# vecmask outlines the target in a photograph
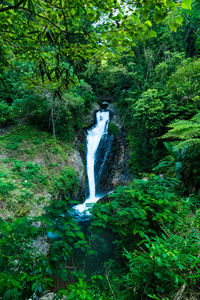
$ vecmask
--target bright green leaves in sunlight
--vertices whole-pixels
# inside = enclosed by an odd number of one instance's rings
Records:
[[[183,18],[181,14],[179,13],[181,12],[175,11],[177,12],[173,12],[169,14],[168,18],[167,22],[168,21],[170,29],[175,32],[176,32],[178,28],[182,25],[183,21]]]
[[[183,17],[181,16],[177,16],[176,18],[176,22],[178,25],[182,25],[183,19]]]
[[[182,8],[185,9],[191,9],[192,1],[193,0],[182,0]]]

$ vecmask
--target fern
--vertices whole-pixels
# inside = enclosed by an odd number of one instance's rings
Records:
[[[178,120],[169,125],[170,129],[166,134],[161,137],[163,139],[172,139],[176,141],[176,143],[174,143],[174,150],[188,149],[193,150],[191,149],[200,146],[200,113],[196,115],[191,119],[189,120]]]
[[[169,125],[170,129],[166,134],[161,137],[163,139],[171,139],[171,142],[164,142],[164,145],[169,155],[159,162],[159,163],[154,169],[154,171],[161,171],[169,174],[174,172],[177,178],[181,179],[190,190],[193,190],[193,188],[198,189],[199,183],[199,177],[198,177],[200,165],[199,163],[200,153],[200,113],[189,120],[178,120]]]
[[[193,148],[197,146],[200,146],[200,138],[196,139],[188,139],[182,142],[180,142],[177,146],[176,144],[176,149],[181,150],[179,149],[187,148],[185,149],[192,148]]]

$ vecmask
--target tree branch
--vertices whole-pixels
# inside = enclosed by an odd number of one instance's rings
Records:
[[[59,30],[59,31],[64,32],[66,31],[62,29],[48,18],[35,12],[34,15],[45,20],[49,23],[51,24]],[[30,13],[32,12],[30,10],[26,8],[20,7],[20,9],[21,9]]]
[[[12,9],[18,9],[21,4],[24,4],[22,3],[26,0],[20,0],[16,5],[4,7],[5,8],[0,8],[0,12],[4,12]]]
[[[179,290],[178,291],[173,300],[181,300],[183,296],[183,294],[186,288],[186,284],[183,284]]]

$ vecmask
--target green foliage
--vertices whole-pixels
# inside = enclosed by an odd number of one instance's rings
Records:
[[[68,166],[60,172],[60,176],[54,180],[55,188],[56,192],[62,193],[64,196],[64,197],[68,196],[68,197],[72,196],[77,192],[78,186],[78,178],[76,172],[72,167]]]
[[[41,215],[43,212],[43,207],[47,205],[53,194],[56,197],[59,192],[63,193],[55,183],[59,179],[59,184],[63,186],[63,190],[65,189],[66,195],[72,194],[74,197],[78,180],[71,184],[71,188],[67,182],[73,179],[67,176],[67,170],[65,176],[63,171],[68,164],[69,166],[68,155],[74,150],[68,143],[52,137],[52,135],[33,126],[21,125],[22,126],[17,126],[0,137],[0,149],[3,157],[0,160],[0,166],[1,172],[0,176],[3,183],[13,184],[16,187],[6,195],[1,197],[1,210],[0,214],[2,218],[7,218],[8,216],[12,216]],[[8,149],[12,145],[12,150]],[[70,168],[69,173],[73,176],[73,172],[70,173]],[[59,178],[63,176],[63,181]],[[70,190],[66,191],[68,187]]]
[[[117,136],[117,135],[119,132],[119,127],[113,123],[111,121],[109,124],[109,128],[108,129],[111,134],[115,136]]]
[[[9,106],[6,102],[0,101],[0,125],[4,125],[8,123],[12,120],[12,110],[11,106]]]
[[[6,148],[9,150],[18,150],[19,146],[22,142],[23,141],[23,137],[20,135],[16,133],[17,134],[12,135],[12,139],[8,141]]]
[[[24,92],[24,82],[21,81],[22,77],[22,70],[26,73],[29,67],[29,65],[27,61],[25,62],[13,61],[14,65],[12,69],[10,66],[4,67],[2,65],[3,61],[1,56],[0,65],[0,71],[1,69],[0,76],[0,101],[5,102],[10,105],[16,99],[22,97],[22,96]]]
[[[22,162],[18,160],[13,160],[13,166],[12,170],[16,172],[22,177],[25,182],[30,181],[34,183],[39,183],[41,182],[45,184],[47,179],[45,175],[44,175],[40,172],[40,168],[41,168],[37,163],[35,164],[28,162],[24,165],[23,162]]]
[[[164,114],[163,112],[164,106],[162,102],[159,98],[158,92],[157,90],[149,89],[148,91],[144,92],[133,107],[134,115],[133,114],[134,121],[139,123],[146,129],[151,131],[152,132],[156,131],[157,132],[162,125],[162,121],[164,118]]]
[[[137,172],[138,164],[140,171],[146,171],[151,166],[152,166],[154,161],[158,159],[160,155],[158,146],[158,142],[155,138],[159,133],[163,125],[165,117],[164,112],[164,105],[160,99],[157,89],[149,89],[141,95],[137,101],[131,105],[132,120],[131,121],[131,132],[128,138],[132,141],[130,144],[132,152],[131,155],[131,163],[133,166],[133,170]],[[133,131],[134,133],[134,139],[133,136]]]
[[[86,240],[84,235],[76,221],[67,213],[71,204],[69,199],[61,200],[63,199],[56,199],[46,208],[46,212],[41,218],[41,220],[45,226],[50,240],[51,246],[49,252],[49,260],[54,276],[61,279],[65,281],[73,278],[80,275],[78,269],[76,273],[76,269],[73,264],[73,259],[82,256],[87,255],[87,252],[90,247]]]
[[[15,185],[9,182],[3,182],[0,178],[0,196],[4,196],[10,193],[10,191],[14,190],[15,189]]]
[[[31,297],[34,293],[37,295],[41,295],[43,291],[45,291],[52,281],[49,276],[50,269],[45,258],[42,254],[38,254],[33,244],[33,240],[37,235],[40,230],[33,225],[32,220],[21,218],[12,222],[1,221],[0,226],[0,270],[1,274],[0,281],[0,293],[3,298],[1,299],[23,299]]]
[[[103,1],[60,1],[58,6],[54,1],[4,1],[0,7],[0,125],[8,125],[12,122],[29,123],[52,133],[53,137],[32,126],[22,125],[0,138],[0,150],[7,158],[0,161],[0,203],[2,217],[6,209],[14,219],[0,221],[0,296],[3,300],[38,298],[51,289],[55,291],[62,287],[57,296],[69,299],[173,299],[181,288],[185,286],[184,297],[190,299],[199,294],[199,195],[199,115],[195,116],[200,109],[199,86],[200,63],[198,58],[199,42],[199,1],[185,0],[181,1],[163,0],[135,1],[124,6],[124,1],[107,0]],[[91,230],[85,229],[69,214],[69,209],[75,204],[70,200],[78,191],[78,180],[76,172],[69,166],[67,154],[73,150],[69,146],[54,137],[69,141],[83,128],[83,121],[97,95],[99,103],[103,99],[114,100],[126,128],[131,151],[130,164],[133,173],[150,172],[151,168],[165,175],[155,176],[147,174],[141,179],[136,179],[125,187],[118,187],[106,201],[97,203],[92,210],[93,215]],[[87,270],[86,264],[98,264],[98,247],[108,251],[108,245],[102,237],[104,233],[113,237],[112,258],[101,267],[102,276],[90,276],[92,272]],[[42,239],[47,240],[50,247],[47,254],[40,252],[35,246]],[[48,204],[40,219],[15,217],[37,214],[36,205],[41,209]],[[111,122],[108,128],[112,134],[118,135],[118,128]],[[181,181],[167,178],[167,174],[178,177]],[[163,147],[160,136],[168,140]],[[92,261],[86,259],[94,254]],[[47,193],[51,193],[49,202]]]
[[[74,131],[81,128],[82,121],[84,114],[90,107],[94,100],[93,93],[91,87],[82,80],[79,84],[72,88],[68,92],[58,93],[52,88],[48,87],[42,87],[38,86],[33,93],[25,87],[24,94],[19,98],[14,99],[12,106],[13,112],[16,118],[25,120],[29,123],[38,126],[44,130],[51,131],[54,137],[58,135],[63,139],[70,141],[73,137]]]
[[[192,285],[195,286],[200,276],[197,269],[199,264],[198,253],[199,253],[198,246],[198,242],[196,237],[197,231],[192,232],[192,231],[184,235],[174,234],[169,231],[167,236],[157,237],[151,240],[150,238],[146,237],[143,242],[142,251],[137,250],[131,253],[125,250],[124,254],[128,262],[129,271],[128,274],[123,277],[124,282],[133,292],[132,296],[136,297],[142,294],[154,299],[158,299],[163,298],[165,294],[169,298],[173,297],[173,291],[179,288],[182,284]]]
[[[199,149],[200,141],[200,136],[199,113],[190,120],[178,120],[174,122],[170,125],[167,126],[171,128],[162,138],[167,139],[172,139],[175,141],[170,143],[171,145],[165,142],[164,144],[168,151],[168,156],[162,160],[155,170],[159,170],[164,167],[166,171],[173,166],[175,174],[178,178],[183,180],[184,184],[188,187],[191,192],[198,191],[200,187],[199,182],[200,179],[198,174],[200,169],[199,161],[200,155]]]
[[[115,233],[116,255],[110,277],[110,283],[113,293],[117,299],[140,299],[142,294],[143,298],[162,299],[172,299],[183,284],[193,290],[194,294],[200,278],[199,267],[199,238],[198,234],[199,224],[199,209],[194,214],[189,210],[194,205],[198,205],[199,196],[193,198],[192,194],[188,199],[181,199],[174,189],[178,183],[175,179],[164,179],[162,177],[149,177],[134,181],[129,187],[120,187],[115,191],[107,202],[95,205],[93,209],[94,214],[93,227],[107,228]]]
[[[157,24],[165,20],[170,11],[175,10],[179,5],[176,6],[174,2],[162,0],[158,4],[155,0],[130,3],[127,7],[123,2],[119,3],[113,0],[107,0],[101,3],[91,0],[87,3],[82,3],[76,0],[72,9],[69,3],[64,1],[58,6],[50,2],[47,7],[42,1],[35,2],[31,0],[27,1],[22,1],[18,2],[14,1],[10,3],[6,1],[2,3],[0,8],[2,33],[0,37],[2,48],[2,61],[4,65],[12,62],[8,57],[12,54],[21,59],[28,59],[31,65],[35,66],[31,81],[35,83],[34,79],[41,75],[42,82],[48,81],[55,86],[55,90],[63,89],[64,85],[68,88],[76,79],[76,75],[82,71],[85,60],[89,60],[97,52],[101,55],[106,51],[108,56],[121,52],[129,45],[138,39],[143,41],[156,36],[155,31],[151,28],[153,23]],[[187,9],[191,7],[187,2],[192,0],[184,0],[182,7]],[[176,24],[181,24],[179,17]],[[131,12],[127,16],[127,9]],[[109,53],[109,49],[114,53]]]
[[[187,118],[192,116],[197,113],[200,108],[200,100],[198,91],[200,87],[200,59],[194,60],[188,59],[183,61],[182,61],[180,66],[178,67],[176,72],[170,76],[168,81],[167,86],[171,95],[171,100],[169,104],[170,105],[170,109],[174,114],[177,118],[180,114],[182,119],[184,115]]]
[[[94,279],[96,279],[95,276],[92,279],[92,284],[89,284],[85,281],[81,279],[79,279],[79,282],[75,285],[68,285],[68,289],[69,291],[67,294],[67,299],[72,300],[76,299],[85,300],[106,300],[108,296],[106,293],[99,289],[99,282],[95,282],[98,281]],[[96,278],[102,280],[102,278],[100,275],[99,278]]]
[[[175,144],[175,149],[180,150],[184,149],[187,151],[193,151],[199,147],[200,143],[200,114],[195,115],[191,120],[178,120],[167,126],[171,128],[162,138],[167,139],[173,139],[177,141],[178,139],[178,143]]]
[[[77,223],[67,212],[69,208],[70,202],[65,200],[55,200],[47,207],[44,215],[38,219],[19,218],[11,222],[1,220],[0,229],[0,294],[4,299],[27,299],[34,295],[38,297],[48,290],[47,289],[53,285],[53,277],[65,281],[80,276],[79,271],[74,269],[73,260],[81,255],[84,257],[89,254],[90,247]],[[48,256],[44,253],[42,249],[38,248],[38,244],[46,243],[46,234],[50,236],[49,232],[53,238],[49,238]]]
[[[145,234],[155,235],[162,231],[161,227],[165,224],[173,224],[177,218],[177,209],[179,205],[177,195],[173,191],[173,185],[177,184],[176,180],[164,179],[155,176],[142,179],[135,179],[133,183],[126,187],[119,187],[110,197],[113,199],[107,203],[96,205],[93,210],[95,217],[94,224],[103,228],[107,227],[118,234],[122,242],[128,243],[130,248],[132,244],[131,239],[133,242],[133,236],[142,236]],[[122,244],[123,246],[127,246],[126,244]]]
[[[128,138],[131,150],[130,163],[133,173],[148,172],[165,156],[166,151],[160,141],[157,137],[166,133],[166,125],[177,119],[186,119],[190,118],[196,114],[200,108],[199,103],[199,61],[197,52],[195,46],[198,41],[199,35],[198,31],[199,25],[199,5],[198,1],[193,1],[193,10],[186,12],[179,9],[169,13],[163,25],[158,26],[152,25],[152,30],[156,32],[157,36],[148,43],[144,44],[137,40],[135,42],[137,47],[127,46],[126,50],[115,60],[104,57],[104,59],[90,61],[85,76],[92,86],[96,94],[113,99],[118,106],[121,117],[128,132]],[[182,26],[173,34],[167,26],[175,26],[175,30],[182,22]]]

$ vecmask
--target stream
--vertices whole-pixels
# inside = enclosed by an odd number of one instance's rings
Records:
[[[113,140],[113,136],[108,132],[108,128],[110,120],[110,112],[107,110],[101,110],[96,113],[96,123],[92,128],[87,131],[86,140],[86,162],[88,182],[88,187],[89,193],[84,202],[73,207],[69,214],[76,219],[80,226],[82,231],[94,250],[94,254],[87,257],[79,252],[75,253],[74,259],[78,268],[84,264],[84,273],[89,277],[93,274],[99,273],[104,274],[104,262],[114,257],[114,247],[113,242],[115,238],[113,234],[106,229],[99,231],[94,230],[91,231],[90,225],[91,217],[91,209],[96,202],[103,197],[108,194],[102,191],[98,188],[98,184],[104,171],[105,171],[107,158],[111,150]],[[52,232],[48,232],[48,237],[51,241],[60,239],[58,235]],[[62,283],[65,287],[65,282],[63,283],[61,279],[57,283],[59,287],[63,287]]]
[[[77,220],[83,231],[86,236],[93,236],[93,243],[95,247],[96,254],[92,256],[87,258],[85,262],[85,273],[89,276],[97,272],[104,273],[104,262],[113,257],[114,250],[113,243],[114,239],[114,235],[105,229],[100,232],[90,232],[89,226],[90,222],[92,216],[90,211],[96,202],[108,194],[98,188],[98,184],[105,169],[108,156],[110,154],[111,148],[113,141],[113,136],[109,134],[108,129],[109,124],[110,120],[110,112],[107,110],[101,110],[96,113],[96,124],[92,128],[87,131],[86,142],[87,149],[86,156],[86,162],[88,182],[89,195],[82,204],[79,204],[73,207],[74,212],[74,216]],[[77,259],[83,260],[84,258],[78,255]]]

